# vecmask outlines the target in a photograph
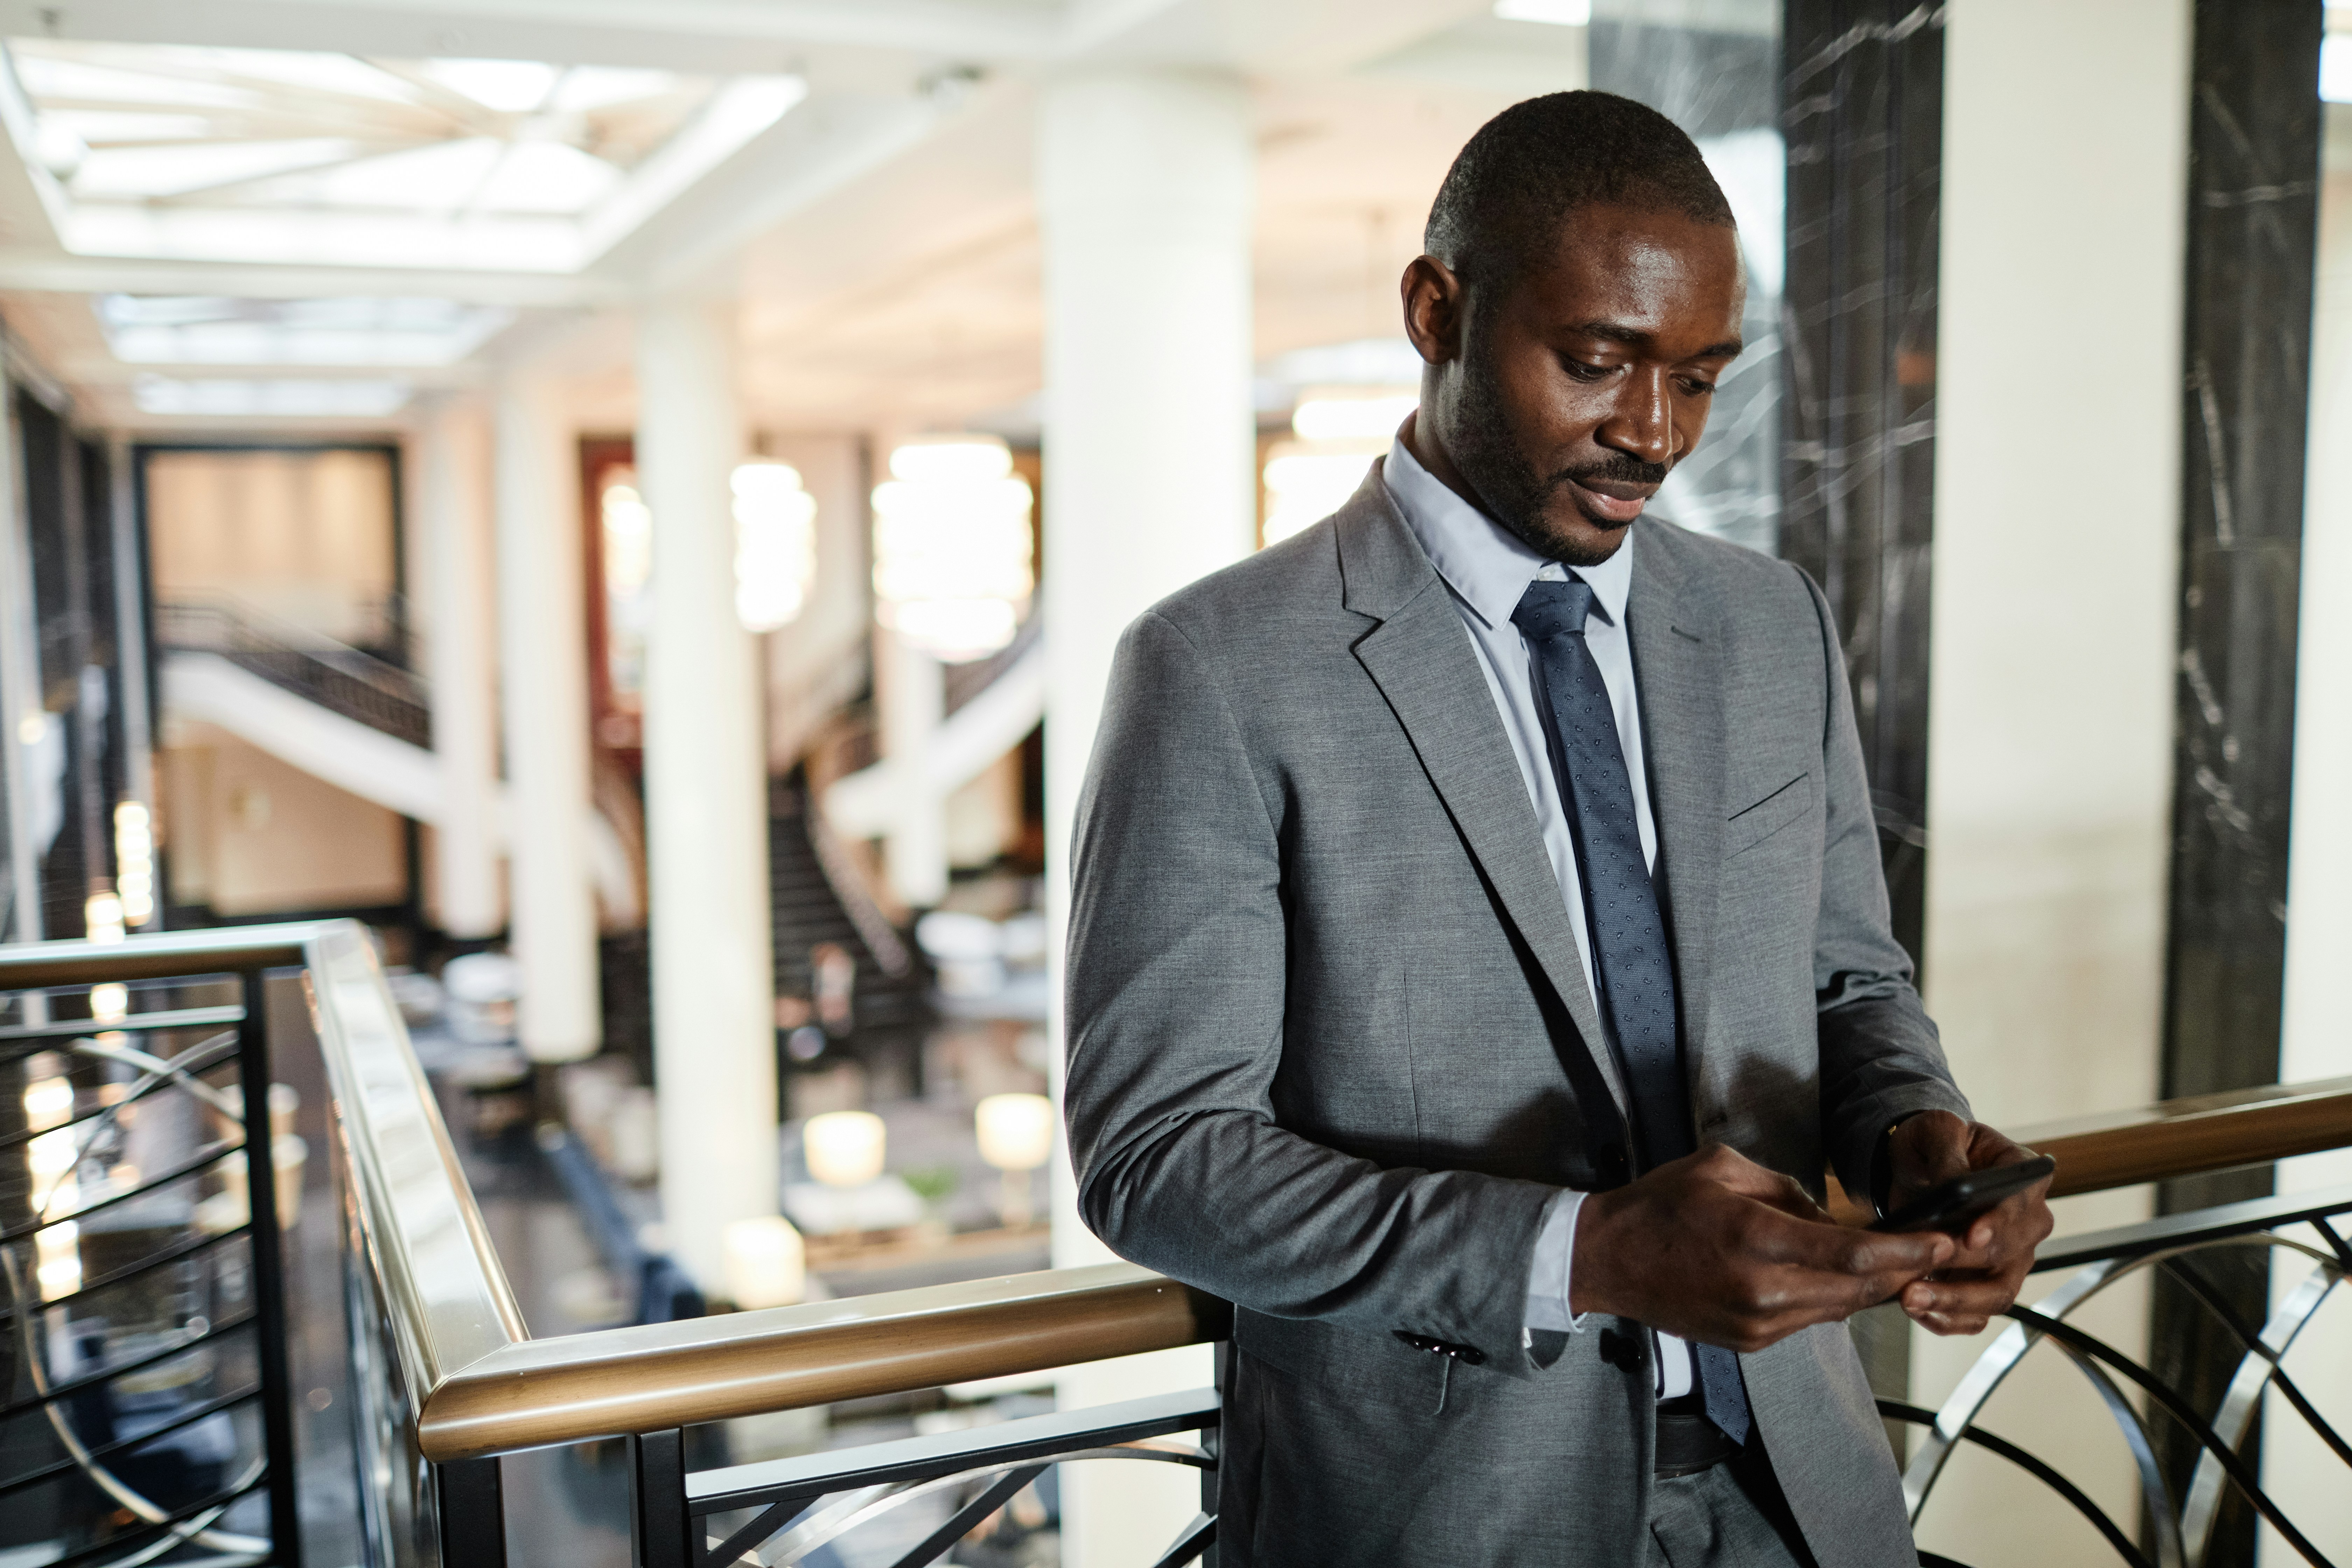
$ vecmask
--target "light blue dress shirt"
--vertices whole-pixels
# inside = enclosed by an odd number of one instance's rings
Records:
[[[1454,599],[1517,759],[1572,928],[1588,987],[1598,996],[1580,873],[1542,721],[1534,656],[1510,616],[1531,581],[1580,579],[1592,588],[1596,607],[1584,637],[1608,691],[1632,787],[1644,858],[1654,869],[1657,847],[1625,614],[1634,564],[1631,542],[1599,566],[1569,568],[1540,554],[1430,474],[1400,439],[1394,442],[1381,471],[1389,495]],[[1528,1286],[1527,1329],[1581,1331],[1569,1307],[1574,1225],[1585,1194],[1567,1189],[1550,1201],[1538,1236]],[[1675,1397],[1692,1388],[1690,1355],[1684,1341],[1659,1333],[1659,1396]]]

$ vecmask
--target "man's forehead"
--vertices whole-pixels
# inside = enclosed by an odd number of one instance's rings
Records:
[[[1614,208],[1581,223],[1578,213],[1563,223],[1552,245],[1533,259],[1519,279],[1522,302],[1540,314],[1547,330],[1562,327],[1592,329],[1597,335],[1619,339],[1694,338],[1709,342],[1738,339],[1745,287],[1736,228],[1667,215],[1621,215]]]

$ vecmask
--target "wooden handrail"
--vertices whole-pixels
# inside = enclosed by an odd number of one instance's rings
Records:
[[[2225,1170],[2352,1145],[2352,1076],[2174,1100],[2137,1109],[2006,1130],[2021,1142],[2058,1160],[2052,1196],[2064,1196]]]
[[[898,1393],[1222,1339],[1231,1331],[1231,1310],[1224,1302],[1139,1267],[1122,1263],[1026,1274],[802,1305],[531,1341],[491,1354],[441,1384],[427,1401],[418,1441],[426,1458],[441,1461]]]
[[[422,1454],[437,1463],[1033,1371],[1223,1338],[1231,1331],[1231,1309],[1210,1296],[1129,1264],[1056,1270],[800,1306],[535,1340],[529,1336],[364,932],[352,921],[332,921],[132,939],[121,943],[58,942],[0,948],[0,987],[72,984],[300,964],[305,969],[368,1253],[384,1303]],[[2258,1089],[2012,1130],[2020,1141],[2059,1159],[2054,1195],[2111,1189],[2352,1145],[2352,1078]]]

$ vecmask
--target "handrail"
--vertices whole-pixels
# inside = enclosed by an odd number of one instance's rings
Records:
[[[1025,1372],[1223,1338],[1231,1329],[1224,1303],[1140,1268],[1121,1264],[1029,1274],[798,1306],[533,1340],[527,1331],[363,929],[352,921],[323,921],[138,937],[110,945],[74,941],[0,948],[0,988],[89,984],[299,965],[305,970],[371,1265],[381,1281],[424,1458],[437,1463]],[[2102,1190],[2352,1144],[2352,1078],[2203,1097],[2016,1131],[2020,1141],[2059,1156],[2058,1194]]]
[[[2352,1145],[2352,1076],[2179,1099],[2139,1108],[2007,1130],[2020,1142],[2058,1160],[2051,1195],[2063,1196],[2235,1168]]]
[[[1223,1338],[1230,1332],[1230,1310],[1221,1301],[1134,1265],[1113,1264],[998,1278],[844,1300],[532,1341],[495,1352],[436,1388],[419,1432],[424,1456],[437,1462],[925,1388],[958,1381],[1022,1373]]]

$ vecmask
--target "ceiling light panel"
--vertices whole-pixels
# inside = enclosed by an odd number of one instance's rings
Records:
[[[22,112],[7,116],[70,251],[155,258],[573,271],[584,266],[788,111],[806,92],[796,77],[692,77],[663,70],[471,58],[394,60],[308,52],[16,39],[5,46],[14,80],[0,79],[0,92],[20,97]]]
[[[374,419],[390,416],[406,405],[412,394],[408,384],[399,380],[184,379],[150,375],[139,377],[132,386],[133,403],[142,413],[158,416],[238,418],[259,417],[318,417]]]
[[[107,295],[92,302],[114,357],[127,364],[430,367],[453,364],[466,358],[514,319],[512,310],[440,299],[359,297],[278,300],[194,296]]]

